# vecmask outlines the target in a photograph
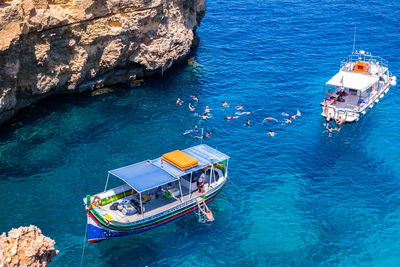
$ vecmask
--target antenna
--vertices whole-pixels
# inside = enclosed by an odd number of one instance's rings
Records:
[[[354,54],[355,47],[356,33],[356,25],[354,25],[354,32],[353,47],[353,52]]]

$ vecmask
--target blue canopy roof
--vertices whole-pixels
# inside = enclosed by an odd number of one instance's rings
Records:
[[[110,174],[122,180],[138,192],[142,192],[177,180],[182,176],[194,171],[204,168],[218,162],[229,159],[229,156],[204,144],[203,144],[182,150],[186,154],[198,160],[199,164],[195,167],[184,171],[180,170],[172,165],[161,161],[161,157],[151,161],[146,161],[127,166],[117,169],[109,171]]]
[[[145,161],[117,169],[109,171],[109,173],[119,178],[137,191],[142,192],[168,183],[178,180],[162,169],[150,163],[150,162]]]

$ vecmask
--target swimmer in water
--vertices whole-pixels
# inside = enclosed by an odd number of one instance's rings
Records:
[[[328,129],[329,124],[332,118],[332,114],[330,112],[326,117],[326,128]]]
[[[292,117],[290,117],[284,121],[286,122],[284,123],[288,123],[286,124],[291,123],[292,123]]]
[[[198,99],[196,95],[193,95],[192,98],[194,101],[198,102]]]
[[[222,106],[223,107],[229,107],[229,104],[225,101],[223,101]]]
[[[298,109],[297,112],[295,115],[291,115],[287,113],[282,112],[283,117],[284,116],[291,117],[292,119],[296,119],[301,116],[301,113]]]
[[[239,115],[248,115],[252,113],[250,112],[237,112],[234,114]]]
[[[246,124],[243,126],[250,126],[250,121],[251,120],[247,119]]]
[[[243,110],[243,106],[240,102],[240,105],[235,108],[238,110]]]
[[[239,118],[239,116],[229,116],[224,118],[225,120],[229,120]]]
[[[189,108],[191,112],[194,112],[195,111],[195,107],[190,105],[192,104],[190,102],[189,104]]]
[[[207,132],[205,136],[195,136],[195,138],[203,139],[204,138],[209,138],[211,136],[211,132],[208,132],[208,134]]]
[[[267,134],[271,136],[274,136],[275,135],[275,131],[274,133],[272,129],[270,129],[270,130]]]
[[[176,102],[176,104],[181,105],[185,102],[183,101],[182,101],[179,97]]]
[[[210,113],[211,109],[207,106],[206,105],[205,112],[206,113]]]
[[[197,125],[193,125],[195,126],[191,129],[189,130],[187,130],[182,134],[185,135],[193,132],[197,132],[198,130],[198,129]]]
[[[337,126],[341,127],[340,126],[344,123],[345,123],[345,121],[340,115],[338,120],[336,120]]]
[[[202,116],[201,115],[202,119],[205,119],[212,118],[206,115],[208,114],[204,112]]]
[[[264,117],[263,123],[267,120],[273,120],[277,122],[279,121],[275,118],[269,117],[265,118]]]
[[[326,130],[321,133],[325,133],[328,132],[329,133],[329,137],[331,137],[332,132],[335,131],[339,132],[341,130],[337,128],[332,128],[330,125],[327,130]]]

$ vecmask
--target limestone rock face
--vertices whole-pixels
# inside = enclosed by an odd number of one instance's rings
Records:
[[[138,79],[144,76],[164,71],[186,56],[197,42],[196,30],[205,13],[206,7],[204,0],[0,0],[0,123],[14,115],[16,111],[40,99],[52,94],[72,93],[93,90],[120,82]]]
[[[4,232],[0,237],[0,266],[47,266],[49,262],[52,262],[54,257],[58,254],[58,251],[54,249],[55,241],[43,235],[38,227],[31,225],[28,227],[22,227],[9,231],[8,236]]]

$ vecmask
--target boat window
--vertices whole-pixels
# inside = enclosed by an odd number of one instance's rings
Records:
[[[351,95],[355,95],[353,96],[357,95],[357,90],[351,89],[349,89],[349,94]]]

